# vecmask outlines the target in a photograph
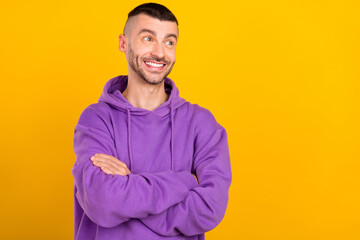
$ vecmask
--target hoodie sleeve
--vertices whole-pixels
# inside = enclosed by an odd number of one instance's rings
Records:
[[[166,236],[173,236],[178,234],[182,234],[188,236],[201,234],[215,228],[223,218],[226,210],[228,199],[228,192],[232,178],[229,153],[226,130],[217,122],[209,110],[203,109],[198,122],[194,144],[195,151],[193,160],[196,173],[199,182],[198,186],[190,190],[190,194],[182,201],[174,206],[159,214],[151,215],[140,220],[151,229],[159,234]]]
[[[131,174],[126,176],[105,174],[98,167],[94,166],[90,159],[95,153],[105,153],[113,156],[117,156],[113,138],[111,131],[111,121],[105,116],[110,114],[100,110],[90,105],[81,115],[78,123],[75,128],[74,139],[74,151],[76,155],[76,161],[72,169],[76,189],[75,196],[86,214],[91,220],[100,226],[105,227],[114,227],[132,218],[142,218],[152,214],[158,214],[170,207],[182,201],[189,194],[189,190],[197,185],[195,178],[190,172],[174,172],[170,171],[155,173]]]

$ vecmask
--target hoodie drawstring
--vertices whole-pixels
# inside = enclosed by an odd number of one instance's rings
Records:
[[[128,128],[128,144],[129,160],[129,170],[132,170],[133,163],[132,162],[132,158],[131,141],[130,124],[131,124],[130,115],[130,110],[131,109],[127,108],[128,122],[127,126]]]
[[[171,170],[175,169],[174,168],[174,159],[173,161],[174,155],[174,145],[173,140],[174,142],[173,133],[174,124],[173,107],[173,103],[171,100],[170,105],[170,112],[171,128]]]
[[[170,139],[171,147],[171,170],[175,169],[174,168],[174,136],[173,138],[174,124],[173,103],[171,100],[170,105],[170,114],[171,132],[171,141]],[[133,162],[132,152],[131,143],[131,130],[130,108],[127,108],[128,122],[127,126],[128,128],[128,143],[129,161],[129,170],[131,170],[132,172]]]

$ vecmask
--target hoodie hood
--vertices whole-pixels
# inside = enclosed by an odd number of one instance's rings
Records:
[[[130,102],[121,94],[126,89],[128,82],[128,76],[123,75],[110,79],[105,85],[102,94],[99,99],[99,102],[105,102],[114,107],[120,110],[125,111],[129,110],[133,115],[141,115],[148,114],[151,112],[163,117],[169,113],[171,109],[171,104],[175,110],[187,101],[179,96],[179,91],[172,80],[168,78],[165,78],[164,83],[165,92],[170,95],[168,100],[158,107],[152,111],[145,109],[139,108],[132,106]]]
[[[131,115],[144,115],[148,114],[153,113],[161,117],[169,115],[169,119],[171,126],[171,170],[174,170],[174,161],[173,163],[174,155],[173,137],[174,121],[174,110],[184,104],[187,101],[179,96],[179,91],[174,82],[169,78],[164,78],[164,90],[169,96],[168,100],[152,111],[145,109],[134,107],[121,93],[126,89],[128,81],[128,75],[121,75],[116,77],[109,80],[105,85],[102,94],[99,99],[99,102],[104,102],[121,111],[127,112],[127,119],[128,141],[129,163],[130,161],[129,169],[132,170],[133,162],[133,157],[131,145]]]

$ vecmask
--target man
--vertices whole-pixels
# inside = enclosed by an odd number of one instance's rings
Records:
[[[74,186],[75,210],[75,240],[102,239],[142,239],[204,239],[204,233],[214,228],[223,219],[228,201],[228,191],[231,181],[231,172],[226,130],[217,123],[210,111],[195,104],[191,104],[179,96],[179,92],[173,81],[167,77],[175,62],[178,37],[178,23],[174,15],[163,5],[148,3],[137,7],[129,13],[123,34],[119,35],[119,50],[125,53],[128,65],[128,75],[115,77],[107,82],[98,103],[91,105],[84,110],[75,128],[74,139],[74,148],[77,158],[72,170],[75,181]]]

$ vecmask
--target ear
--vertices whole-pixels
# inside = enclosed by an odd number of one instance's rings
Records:
[[[126,38],[124,34],[120,34],[119,37],[119,49],[120,51],[125,53],[127,45],[126,42]]]

